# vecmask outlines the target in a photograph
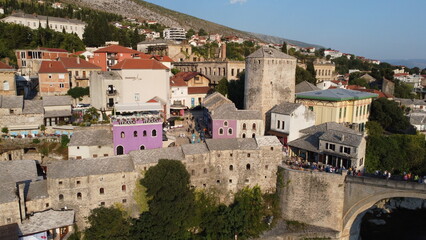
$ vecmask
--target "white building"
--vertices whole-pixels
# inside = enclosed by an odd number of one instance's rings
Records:
[[[315,113],[300,103],[293,103],[285,102],[278,105],[271,109],[271,113],[270,128],[269,134],[277,136],[284,146],[287,146],[287,143],[301,137],[299,131],[312,126],[315,125]]]
[[[168,29],[164,29],[163,34],[164,39],[168,40],[172,40],[181,41],[186,39],[186,33],[185,29],[181,28],[166,28]]]
[[[67,19],[63,18],[51,17],[36,15],[21,13],[16,13],[0,20],[7,23],[13,23],[21,25],[26,26],[32,29],[38,29],[39,25],[43,28],[47,28],[47,21],[49,24],[49,28],[57,32],[61,32],[64,30],[68,33],[76,33],[82,40],[84,31],[87,24],[79,20],[73,19]]]
[[[324,50],[324,56],[326,56],[330,55],[331,56],[331,60],[332,59],[338,58],[343,56],[343,53],[340,52],[336,50]]]
[[[90,81],[90,86],[92,106],[100,110],[112,111],[118,103],[121,107],[137,108],[137,106],[142,105],[155,97],[160,100],[164,106],[164,112],[169,113],[170,87],[169,79],[170,75],[170,69],[158,61],[150,59],[126,59],[111,67],[111,71],[107,72],[96,72],[91,74]]]
[[[114,155],[113,140],[112,132],[108,130],[100,129],[91,129],[90,128],[83,130],[79,131],[75,131],[71,137],[68,146],[68,153],[69,159],[81,159],[103,157],[112,156]]]

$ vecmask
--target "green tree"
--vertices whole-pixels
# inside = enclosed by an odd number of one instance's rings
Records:
[[[191,29],[189,29],[186,34],[186,38],[189,39],[194,35],[196,34],[195,30]]]
[[[415,134],[416,132],[414,128],[410,123],[408,119],[404,114],[403,110],[400,108],[396,102],[388,100],[385,98],[380,98],[373,101],[371,105],[371,110],[369,118],[369,121],[375,121],[379,123],[386,131],[393,133],[406,133]]]
[[[296,66],[296,84],[298,84],[304,81],[310,82],[311,83],[315,85],[316,83],[316,79],[312,76],[310,72],[302,68],[303,67]]]
[[[66,135],[62,135],[61,138],[61,147],[65,148],[69,145],[68,144],[70,141],[69,137]]]
[[[83,120],[86,122],[90,122],[94,121],[97,122],[98,118],[99,120],[100,115],[96,108],[92,107],[88,109],[87,109],[84,115],[83,116]]]
[[[366,124],[366,126],[367,132],[369,136],[381,136],[383,134],[384,130],[383,128],[378,122],[374,121],[368,121]]]
[[[180,161],[161,159],[156,166],[149,168],[141,182],[146,189],[147,196],[150,200],[148,202],[149,212],[141,215],[140,222],[135,223],[135,229],[137,233],[142,233],[147,231],[157,233],[161,233],[161,239],[184,239],[188,238],[189,234],[188,230],[194,216],[195,199],[193,191],[190,188],[190,176],[185,167]],[[139,224],[145,223],[150,222],[152,227],[148,228]]]
[[[218,83],[218,84],[215,88],[216,91],[220,93],[224,96],[227,96],[228,94],[228,81],[225,77],[221,79]]]
[[[199,37],[200,36],[205,36],[209,34],[202,28],[200,28],[198,32]]]
[[[84,240],[126,240],[130,238],[130,235],[129,235],[131,227],[129,220],[125,217],[125,213],[119,209],[114,207],[104,208],[106,207],[100,207],[92,210],[88,218],[88,222],[90,226],[84,232]]]
[[[73,98],[83,100],[81,99],[85,96],[89,96],[90,95],[90,91],[89,87],[84,87],[86,88],[80,87],[76,87],[72,88],[67,91],[67,95],[69,95]]]
[[[281,50],[282,52],[287,54],[287,44],[284,40]]]
[[[243,109],[244,107],[244,98],[245,80],[245,71],[239,73],[238,80],[233,80],[229,81],[228,86],[228,98],[232,101],[234,102],[235,106],[239,109]]]
[[[414,99],[416,96],[413,92],[413,86],[405,83],[398,80],[394,80],[395,84],[395,88],[394,93],[395,97],[402,98]]]
[[[3,127],[1,131],[3,132],[1,133],[8,134],[9,133],[9,129],[7,127]]]
[[[349,80],[349,84],[352,85],[356,85],[361,86],[367,88],[369,88],[369,84],[368,81],[363,78],[355,78],[357,79]]]

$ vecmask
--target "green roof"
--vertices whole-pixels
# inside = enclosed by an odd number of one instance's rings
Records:
[[[358,100],[378,97],[378,95],[373,93],[364,92],[352,90],[336,88],[337,89],[332,89],[320,90],[316,91],[304,92],[296,94],[296,98],[299,99],[313,99],[318,100],[335,101]]]

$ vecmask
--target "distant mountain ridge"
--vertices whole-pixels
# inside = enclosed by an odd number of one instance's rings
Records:
[[[381,61],[387,62],[393,65],[399,65],[409,67],[409,68],[418,67],[421,69],[422,69],[426,68],[426,59],[385,59]]]
[[[202,28],[210,33],[218,33],[226,36],[235,35],[245,38],[254,38],[268,43],[281,44],[285,41],[302,47],[321,47],[321,46],[313,44],[266,35],[246,32],[231,28],[195,17],[168,9],[142,0],[62,0],[62,2],[74,4],[121,15],[133,18],[142,18],[148,20],[154,20],[165,26],[172,27],[181,27],[187,29],[191,29],[198,30]]]

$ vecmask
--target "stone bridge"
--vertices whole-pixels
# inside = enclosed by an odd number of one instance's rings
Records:
[[[360,221],[365,211],[381,200],[402,197],[426,199],[426,184],[366,177],[356,177],[330,173],[318,172],[295,170],[284,167],[280,169],[282,176],[279,188],[281,201],[283,219],[296,221],[316,226],[330,229],[330,232],[336,233],[334,239],[358,239],[360,225]]]

